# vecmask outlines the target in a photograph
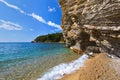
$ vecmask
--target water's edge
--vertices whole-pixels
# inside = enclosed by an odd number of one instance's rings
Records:
[[[54,80],[62,78],[64,74],[69,74],[77,70],[84,65],[84,63],[88,58],[89,56],[86,54],[83,55],[79,58],[78,59],[73,61],[69,63],[63,63],[56,66],[48,70],[49,71],[45,73],[42,77],[37,79],[38,80]]]

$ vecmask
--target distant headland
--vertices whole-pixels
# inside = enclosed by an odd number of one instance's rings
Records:
[[[46,42],[49,43],[49,42],[53,42],[64,43],[64,41],[63,34],[61,33],[52,33],[54,34],[50,34],[39,36],[32,41],[32,43]]]

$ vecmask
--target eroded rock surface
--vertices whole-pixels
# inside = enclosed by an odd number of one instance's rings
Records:
[[[63,15],[62,20],[62,24],[61,26],[63,30],[63,34],[65,39],[66,45],[67,47],[71,47],[71,49],[73,49],[78,52],[78,53],[82,51],[85,52],[96,52],[94,53],[101,52],[106,52],[110,54],[114,54],[119,57],[120,57],[120,0],[60,0],[60,3],[62,10],[63,13],[61,14]]]

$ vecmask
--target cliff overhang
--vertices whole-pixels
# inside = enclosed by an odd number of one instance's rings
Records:
[[[83,52],[92,52],[96,53],[103,52],[116,55],[116,56],[120,57],[120,0],[60,0],[60,4],[62,9],[62,24],[61,26],[63,30],[63,34],[66,44],[67,47],[69,47],[76,52],[80,53]]]

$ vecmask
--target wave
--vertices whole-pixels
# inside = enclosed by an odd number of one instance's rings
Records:
[[[56,66],[48,70],[49,71],[45,73],[42,77],[37,79],[38,80],[54,80],[62,78],[64,74],[69,74],[73,72],[78,69],[84,65],[85,60],[87,60],[89,56],[86,54],[83,55],[79,58],[78,59],[73,61],[69,63],[63,63]]]

